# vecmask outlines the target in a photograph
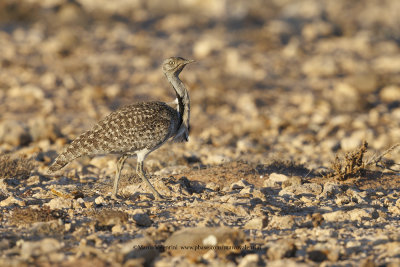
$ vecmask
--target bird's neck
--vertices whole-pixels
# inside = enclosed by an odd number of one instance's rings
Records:
[[[182,120],[182,123],[178,131],[177,136],[178,137],[183,137],[183,139],[187,141],[188,139],[189,132],[190,108],[190,101],[188,92],[183,83],[179,78],[178,75],[166,75],[167,78],[175,90],[178,102],[178,111]]]

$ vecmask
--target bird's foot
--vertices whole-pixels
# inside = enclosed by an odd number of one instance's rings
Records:
[[[111,199],[116,200],[120,200],[120,199],[117,194],[112,194],[111,197]]]

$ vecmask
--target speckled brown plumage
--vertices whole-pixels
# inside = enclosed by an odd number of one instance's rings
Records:
[[[161,197],[148,181],[143,172],[143,161],[148,154],[158,148],[170,138],[174,138],[175,141],[188,141],[190,100],[186,89],[178,76],[186,64],[193,62],[182,58],[171,58],[164,61],[163,66],[163,72],[172,85],[176,92],[178,103],[178,108],[174,109],[165,103],[159,102],[146,102],[138,103],[124,107],[110,114],[95,125],[92,129],[85,132],[75,139],[56,159],[49,169],[49,173],[59,170],[76,158],[87,155],[112,154],[118,154],[122,157],[118,160],[116,175],[114,185],[113,196],[116,196],[120,172],[126,158],[135,154],[138,156],[138,162],[137,169],[138,173],[157,197]]]
[[[130,105],[111,113],[97,124],[90,130],[83,133],[73,141],[57,159],[49,169],[52,172],[59,170],[71,161],[79,157],[87,155],[114,154],[135,154],[135,152],[146,148],[150,150],[156,148],[166,141],[171,135],[171,133],[175,133],[179,124],[179,117],[178,112],[166,104],[161,102],[149,102],[145,103],[138,103]]]

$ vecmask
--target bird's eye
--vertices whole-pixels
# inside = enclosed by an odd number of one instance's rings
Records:
[[[168,63],[172,66],[176,65],[175,64],[175,61],[171,61]]]

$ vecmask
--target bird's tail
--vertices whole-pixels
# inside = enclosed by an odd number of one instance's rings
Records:
[[[49,168],[48,171],[49,174],[51,174],[61,169],[76,157],[73,157],[71,154],[69,155],[64,152],[58,156]]]
[[[87,151],[83,149],[80,142],[81,136],[75,140],[60,154],[57,157],[49,168],[48,171],[49,174],[53,173],[59,170],[73,160],[81,156],[86,154]]]

